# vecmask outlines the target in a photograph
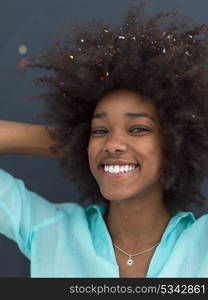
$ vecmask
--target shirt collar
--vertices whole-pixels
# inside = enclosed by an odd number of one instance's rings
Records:
[[[94,246],[95,251],[98,256],[102,256],[106,260],[111,263],[115,265],[117,265],[114,251],[110,234],[109,233],[108,229],[104,220],[104,215],[107,210],[108,210],[108,206],[104,204],[93,204],[86,208],[86,214],[92,239],[92,242]]]
[[[103,217],[108,208],[108,206],[104,204],[94,204],[86,207],[86,214],[89,226],[91,233],[92,239],[97,255],[102,256],[109,261],[114,264],[116,264],[115,254],[113,249],[112,240],[105,222]],[[178,223],[184,220],[188,223],[193,223],[197,220],[192,212],[179,211],[170,219],[168,224],[162,236],[161,241],[167,238],[167,237],[174,229]]]

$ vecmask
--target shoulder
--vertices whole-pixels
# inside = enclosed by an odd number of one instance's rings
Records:
[[[207,230],[206,231],[208,235],[208,214],[205,214],[201,216],[196,219],[194,223],[193,221],[192,228],[195,230],[199,230],[199,229],[203,230]]]
[[[189,224],[185,229],[183,233],[183,238],[191,239],[195,241],[200,240],[204,242],[206,242],[208,237],[208,214],[205,214],[193,220]]]
[[[61,203],[50,203],[48,202],[49,209],[48,211],[44,210],[43,213],[48,216],[44,218],[43,218],[42,222],[38,222],[34,228],[33,227],[33,232],[35,232],[39,231],[39,230],[53,225],[58,226],[67,226],[71,228],[72,225],[80,224],[81,225],[86,218],[85,213],[85,208],[84,208],[79,204],[73,202]]]

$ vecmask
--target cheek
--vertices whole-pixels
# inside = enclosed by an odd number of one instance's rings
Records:
[[[96,158],[94,151],[93,152],[90,146],[88,146],[88,159],[89,167],[91,171],[92,174],[95,175],[95,172],[94,171],[96,167],[95,156]]]
[[[144,162],[148,168],[153,168],[157,170],[161,166],[162,162],[163,156],[161,148],[157,145],[154,145],[154,146],[148,149],[144,152]]]
[[[162,164],[163,158],[161,149],[158,147],[156,147],[158,148],[153,151],[152,150],[151,160],[152,168],[153,168],[155,173],[160,173],[161,167],[162,169]]]

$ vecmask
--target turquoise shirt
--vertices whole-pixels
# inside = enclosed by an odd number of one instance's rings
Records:
[[[16,178],[0,168],[0,232],[4,235],[16,242],[21,252],[30,260],[31,272],[31,277],[57,277],[80,278],[119,278],[119,268],[117,263],[111,238],[103,218],[105,212],[108,208],[103,204],[91,205],[85,208],[73,202],[57,204],[52,203],[35,193],[27,189],[22,180]],[[181,211],[170,219],[168,225],[163,233],[162,238],[153,255],[150,263],[146,277],[208,277],[208,213],[196,219],[192,212],[183,212]]]

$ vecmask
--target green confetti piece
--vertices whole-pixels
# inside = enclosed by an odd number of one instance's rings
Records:
[[[208,64],[204,64],[202,65],[203,69],[208,70]]]

